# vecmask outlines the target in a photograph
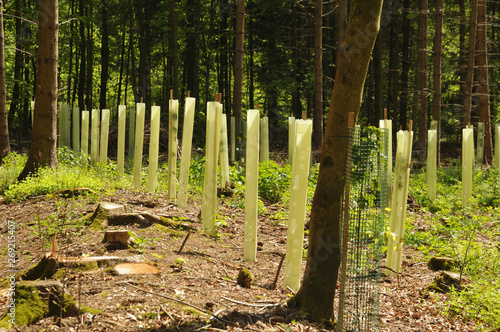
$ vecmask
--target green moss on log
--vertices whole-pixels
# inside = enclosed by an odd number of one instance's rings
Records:
[[[182,232],[165,226],[161,224],[154,224],[155,229],[161,232],[167,233],[171,235],[171,236],[182,237],[186,235]]]
[[[45,317],[49,311],[47,304],[43,301],[35,287],[30,285],[17,285],[15,295],[14,294],[15,307],[9,309],[0,322],[0,328],[12,328],[12,322],[14,322],[16,326],[23,326],[31,324]]]
[[[46,279],[50,278],[57,272],[59,264],[55,258],[44,256],[37,264],[33,266],[23,273],[18,276],[23,280],[29,280]]]

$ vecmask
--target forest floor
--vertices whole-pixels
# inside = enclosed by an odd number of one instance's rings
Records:
[[[57,254],[62,257],[113,255],[118,256],[140,256],[141,260],[157,267],[160,273],[152,275],[118,275],[109,268],[87,271],[68,271],[62,281],[68,291],[83,305],[102,310],[98,313],[65,318],[48,317],[26,327],[19,327],[19,331],[198,331],[325,331],[329,329],[309,322],[284,304],[294,294],[283,286],[283,268],[275,288],[273,284],[282,255],[286,247],[286,225],[268,217],[276,207],[267,206],[268,214],[259,217],[257,262],[243,261],[244,210],[229,207],[224,199],[218,199],[218,214],[227,218],[227,226],[220,227],[218,239],[203,234],[203,225],[198,219],[201,209],[201,201],[190,201],[187,208],[180,209],[169,201],[166,196],[119,190],[107,196],[103,194],[102,200],[123,204],[131,211],[146,211],[154,214],[185,218],[195,230],[190,236],[182,252],[177,254],[186,234],[173,234],[154,226],[141,228],[135,225],[108,228],[130,229],[139,236],[141,244],[132,249],[112,250],[102,243],[103,233],[89,228],[77,228],[69,222],[64,227],[64,232],[58,236]],[[475,331],[474,323],[443,315],[441,308],[446,305],[446,295],[425,291],[426,287],[439,273],[429,270],[419,251],[406,247],[403,259],[403,271],[399,279],[392,277],[381,277],[379,331]],[[35,220],[45,220],[55,214],[68,214],[60,206],[72,207],[72,214],[88,215],[96,209],[96,201],[82,196],[69,205],[64,205],[65,198],[42,196],[15,203],[0,203],[0,248],[7,248],[7,220],[14,220],[17,224],[15,231],[17,241],[17,270],[21,272],[36,264],[50,249],[49,240],[43,237],[46,231],[41,227],[50,227]],[[236,278],[241,267],[249,268],[254,278],[250,289],[237,285]],[[4,315],[8,301],[7,289],[0,289],[0,316]],[[0,257],[2,266],[7,266],[6,250],[2,250]],[[7,277],[7,269],[1,267],[0,279]],[[181,267],[179,262],[178,258],[185,259]],[[167,299],[176,298],[178,302]]]

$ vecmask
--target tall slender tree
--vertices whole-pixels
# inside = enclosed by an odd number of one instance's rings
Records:
[[[329,113],[323,145],[321,165],[311,211],[309,226],[309,244],[307,261],[302,284],[298,292],[291,302],[311,319],[317,321],[330,320],[333,316],[333,306],[340,262],[340,238],[339,233],[342,207],[341,200],[344,187],[343,178],[346,158],[348,130],[348,116],[351,111],[357,116],[361,105],[364,84],[372,51],[379,29],[383,0],[353,0],[351,4],[351,14],[345,40],[345,46],[340,58],[330,105]]]
[[[493,153],[491,131],[491,127],[489,97],[488,61],[487,38],[487,0],[479,0],[478,3],[477,30],[477,47],[476,54],[477,76],[479,95],[478,99],[479,103],[479,115],[480,121],[484,123],[485,136],[484,139],[484,162],[487,164],[491,164],[493,157]]]
[[[3,8],[3,0],[0,0],[0,163],[10,152],[10,144],[8,124],[7,106],[6,93],[6,86],[5,73],[6,69],[5,64],[5,42],[4,31]]]
[[[30,147],[26,164],[18,178],[20,181],[26,178],[30,174],[35,173],[39,167],[46,166],[53,167],[57,166],[57,154],[56,150],[57,138],[57,91],[58,40],[58,0],[39,0],[38,46],[37,65],[37,79],[36,100],[34,114],[34,122]]]
[[[478,0],[472,0],[471,6],[470,17],[469,38],[468,59],[466,81],[465,89],[464,94],[464,112],[463,125],[465,126],[471,122],[471,114],[473,83],[474,76],[476,41],[477,26],[478,12]]]
[[[315,75],[314,108],[313,124],[314,128],[314,145],[319,148],[322,146],[323,140],[323,65],[323,0],[315,0],[315,17],[314,21],[315,27],[315,46],[314,44],[315,53],[314,67]]]
[[[441,122],[441,107],[442,95],[441,90],[442,56],[443,23],[444,0],[437,0],[436,3],[434,44],[433,51],[433,109],[432,113],[434,119],[437,123],[437,163],[439,166],[440,158],[440,144]]]
[[[101,35],[101,69],[100,92],[100,109],[104,109],[107,108],[107,87],[109,72],[109,59],[110,55],[109,44],[109,37],[108,14],[108,8],[107,0],[102,0],[101,5],[102,30]]]
[[[427,135],[427,107],[428,103],[427,98],[427,40],[428,0],[419,0],[419,39],[418,62],[419,100],[419,118],[418,137],[420,153],[420,158],[422,161],[425,157]]]

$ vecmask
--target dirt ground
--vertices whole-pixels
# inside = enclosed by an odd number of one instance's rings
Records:
[[[257,262],[245,262],[243,258],[244,210],[229,207],[226,201],[219,199],[218,213],[227,218],[227,226],[220,228],[220,236],[216,239],[205,235],[198,217],[201,210],[201,201],[190,201],[187,208],[181,210],[164,196],[131,191],[117,191],[101,200],[124,204],[131,211],[146,211],[156,215],[164,215],[184,218],[195,231],[190,235],[182,252],[178,252],[187,232],[173,234],[152,226],[141,228],[136,225],[109,227],[133,230],[142,242],[133,249],[112,250],[102,243],[103,233],[86,228],[79,232],[68,222],[63,233],[58,236],[58,255],[64,257],[96,256],[100,255],[133,256],[158,268],[160,273],[152,275],[118,275],[108,268],[82,272],[74,271],[67,273],[62,281],[69,292],[83,305],[102,310],[98,313],[65,318],[49,317],[27,327],[19,327],[20,331],[233,331],[326,331],[330,329],[311,323],[283,304],[294,294],[283,286],[283,268],[280,272],[276,289],[273,284],[282,255],[286,247],[286,225],[264,215],[259,218]],[[440,315],[440,308],[446,302],[446,295],[429,293],[424,290],[437,273],[428,269],[419,252],[406,247],[404,259],[404,270],[398,283],[397,278],[381,277],[379,331],[475,331],[475,324]],[[64,197],[38,197],[17,203],[0,203],[0,248],[7,248],[7,222],[12,219],[17,223],[16,234],[17,271],[21,272],[38,262],[50,249],[48,241],[37,234],[43,232],[35,222],[57,212],[63,220],[70,212],[75,215],[85,215],[93,212],[98,204],[88,198],[80,198],[77,204],[72,204],[72,211],[58,210]],[[249,268],[254,278],[250,289],[237,285],[236,278],[241,267]],[[0,316],[6,312],[7,289],[0,289]],[[2,249],[0,279],[7,276],[7,263],[6,250]],[[267,206],[269,214],[273,211],[274,206]]]

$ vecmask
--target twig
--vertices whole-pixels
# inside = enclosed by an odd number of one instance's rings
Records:
[[[191,229],[188,230],[190,231],[188,231],[186,236],[178,252],[179,255],[182,251],[191,233]]]
[[[281,269],[286,255],[286,253],[284,253],[281,258],[273,283],[273,289],[275,289],[277,285],[278,280],[280,272]]]
[[[209,316],[213,316],[214,315],[210,312],[204,309],[193,304],[188,303],[169,296],[152,292],[143,289],[139,287],[133,285],[127,282],[122,283],[125,284],[131,287],[139,290],[143,292],[161,297],[165,298],[172,301],[191,307],[198,310],[203,313]],[[228,323],[229,322],[219,317],[214,316],[215,318],[220,320],[226,323]]]
[[[280,304],[281,303],[265,304],[253,304],[239,301],[223,296],[221,296],[221,298],[231,302],[247,306],[254,307],[270,307],[279,306]]]
[[[175,326],[175,329],[178,330],[179,330],[178,324],[177,323],[171,314],[164,308],[163,307],[162,305],[159,305],[161,310],[163,310],[167,316],[171,319]]]

